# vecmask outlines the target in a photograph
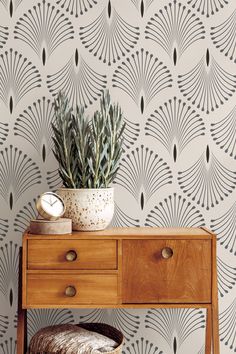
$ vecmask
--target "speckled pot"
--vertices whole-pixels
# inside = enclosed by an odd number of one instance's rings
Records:
[[[59,188],[58,193],[62,198],[64,202],[66,207],[66,211],[64,217],[72,219],[72,226],[73,230],[84,231],[91,231],[102,230],[106,228],[110,223],[112,219],[114,212],[114,188],[88,189],[75,189]]]

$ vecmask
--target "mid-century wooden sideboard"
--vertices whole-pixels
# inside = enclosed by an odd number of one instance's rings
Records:
[[[214,234],[205,228],[115,228],[97,232],[74,232],[68,235],[33,235],[26,232],[23,236],[21,281],[22,287],[20,291],[18,317],[17,354],[26,354],[26,333],[27,309],[44,308],[172,308],[205,308],[207,313],[205,354],[210,354],[212,346],[215,354],[219,354],[218,313],[216,260],[216,239]]]

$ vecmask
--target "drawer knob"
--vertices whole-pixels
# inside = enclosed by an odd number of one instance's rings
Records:
[[[173,255],[173,251],[170,247],[166,247],[162,249],[161,254],[164,259],[167,259],[172,257]]]
[[[71,250],[67,252],[66,255],[66,259],[68,262],[72,262],[76,260],[77,259],[77,255],[76,251],[72,250]]]
[[[76,294],[76,288],[74,286],[70,285],[71,286],[67,286],[65,290],[65,295],[68,297],[74,297]]]

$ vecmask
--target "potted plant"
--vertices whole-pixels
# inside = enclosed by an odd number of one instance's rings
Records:
[[[117,173],[119,166],[119,162],[122,152],[122,136],[125,125],[123,122],[121,109],[118,104],[111,103],[109,91],[105,91],[100,100],[100,110],[96,111],[91,120],[86,117],[84,108],[77,106],[75,110],[69,105],[69,101],[63,93],[59,93],[54,103],[55,117],[52,126],[54,135],[53,137],[54,147],[53,151],[59,165],[58,170],[64,186],[58,190],[58,194],[63,198],[66,208],[65,217],[72,218],[73,230],[88,230],[92,231],[105,229],[111,221],[114,213],[114,191],[111,185]]]

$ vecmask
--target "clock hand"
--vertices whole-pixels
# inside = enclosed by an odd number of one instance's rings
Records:
[[[56,201],[52,203],[51,206],[53,206],[56,202],[57,204],[58,200],[54,200]]]
[[[46,201],[48,200],[42,199],[42,201],[43,201],[50,205],[51,206],[50,202]]]

